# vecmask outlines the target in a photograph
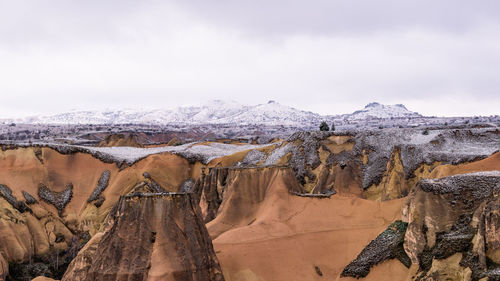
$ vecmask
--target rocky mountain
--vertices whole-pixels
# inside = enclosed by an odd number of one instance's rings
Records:
[[[377,103],[370,103],[363,109],[350,114],[331,116],[323,116],[319,114],[294,108],[289,106],[283,105],[275,101],[270,101],[264,104],[252,105],[243,105],[233,101],[214,100],[202,105],[178,107],[174,109],[161,109],[147,110],[137,109],[94,111],[75,111],[45,116],[35,116],[13,120],[2,120],[6,122],[11,122],[33,124],[178,124],[189,125],[212,124],[230,124],[235,123],[243,125],[255,124],[264,125],[281,125],[301,127],[313,124],[315,125],[324,120],[331,120],[341,118],[345,120],[359,120],[375,118],[408,117],[421,117],[420,114],[408,110],[402,105],[384,105]]]
[[[374,118],[402,118],[423,117],[419,113],[410,111],[402,104],[390,105],[385,105],[375,102],[369,103],[371,104],[366,105],[364,109],[356,111],[351,114],[344,115],[347,120],[360,120]]]
[[[469,281],[500,280],[499,207],[500,199],[500,131],[495,127],[447,129],[396,128],[345,134],[315,131],[300,131],[286,138],[263,145],[251,144],[234,139],[217,142],[204,141],[174,146],[164,145],[137,147],[99,147],[65,144],[3,143],[0,153],[0,281],[23,280],[50,281],[193,280],[258,280],[262,281],[321,280],[353,281],[355,277],[364,281],[383,280],[465,280]]]

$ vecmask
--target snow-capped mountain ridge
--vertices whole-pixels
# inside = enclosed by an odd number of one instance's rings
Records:
[[[36,116],[6,121],[11,122],[37,124],[155,124],[183,124],[190,125],[213,124],[229,124],[233,123],[245,125],[250,124],[302,126],[317,124],[322,121],[340,118],[350,120],[359,120],[372,118],[415,117],[422,116],[417,113],[409,111],[402,105],[384,105],[377,103],[370,103],[363,109],[350,114],[335,116],[323,116],[319,114],[290,107],[271,100],[265,104],[251,105],[242,105],[233,101],[214,100],[205,104],[194,106],[185,106],[172,109],[130,109],[95,111],[75,111],[45,116]]]
[[[423,117],[419,113],[410,111],[402,104],[388,105],[384,105],[377,102],[373,102],[366,105],[364,109],[356,111],[351,114],[344,115],[346,120],[360,120],[372,118],[402,118]]]

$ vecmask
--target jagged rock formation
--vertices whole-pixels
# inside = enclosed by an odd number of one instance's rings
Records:
[[[205,173],[205,168],[203,171],[200,179],[196,183],[194,189],[194,193],[198,196],[202,214],[203,214],[204,222],[206,223],[212,220],[216,217],[219,207],[222,201],[223,192],[227,184],[227,181],[229,168],[221,168],[215,167],[208,169],[208,174]]]
[[[64,210],[66,206],[70,201],[73,195],[73,183],[69,183],[62,192],[53,191],[43,184],[38,185],[38,196],[43,200],[55,206],[59,213],[61,215]]]
[[[208,181],[203,187],[200,205],[205,212],[206,222],[212,215],[215,220],[211,232],[212,237],[216,237],[220,234],[232,228],[250,224],[254,219],[259,210],[261,204],[266,198],[268,191],[276,177],[279,177],[287,182],[287,190],[299,193],[303,192],[301,186],[297,184],[292,169],[285,167],[265,167],[267,168],[238,169],[239,168],[212,169],[212,176],[208,177]]]
[[[365,157],[363,165],[363,187],[366,191],[367,197],[380,200],[387,200],[404,197],[413,189],[419,179],[429,177],[434,169],[440,165],[449,164],[457,165],[463,163],[481,160],[499,151],[500,144],[499,131],[491,129],[465,130],[439,130],[427,132],[421,132],[417,130],[401,129],[392,129],[388,131],[380,132],[358,133],[355,138],[356,145],[353,149],[357,154],[361,153]],[[446,176],[451,174],[439,175]]]
[[[151,192],[158,193],[163,193],[167,191],[161,186],[161,185],[156,182],[148,172],[144,172],[143,175],[146,180],[147,180],[147,184]]]
[[[77,252],[71,252],[71,249],[76,249],[86,241],[82,241],[67,228],[63,221],[56,216],[48,212],[37,203],[30,205],[30,211],[22,213],[4,199],[0,197],[0,238],[0,252],[2,267],[8,264],[9,269],[4,268],[2,272],[10,274],[10,280],[29,280],[41,274],[53,277],[60,277],[68,264]]]
[[[462,254],[461,258],[456,258],[463,269],[470,268],[472,281],[489,276],[488,271],[492,269],[500,270],[500,265],[494,262],[499,246],[496,241],[499,234],[496,229],[498,223],[486,219],[487,215],[491,220],[500,191],[500,172],[485,172],[453,176],[437,180],[422,180],[412,195],[406,208],[406,218],[409,223],[405,241],[405,249],[414,264],[418,264],[422,273],[419,278],[423,278],[428,274],[441,271],[436,269],[436,260],[446,259],[458,253]]]
[[[406,267],[396,260],[374,261],[370,253],[382,258],[392,257],[394,248],[381,245],[377,236],[392,222],[399,220],[405,196],[415,197],[414,192],[427,192],[416,187],[419,180],[478,171],[498,170],[500,158],[498,130],[486,128],[470,130],[429,130],[427,135],[418,130],[383,130],[352,135],[334,135],[330,133],[302,132],[285,139],[277,139],[265,146],[249,145],[230,140],[183,145],[169,148],[155,147],[152,154],[142,148],[103,148],[59,145],[31,147],[27,145],[6,147],[0,153],[0,233],[9,239],[0,239],[0,252],[5,263],[10,265],[10,278],[30,279],[42,273],[59,280],[65,267],[87,240],[92,238],[73,265],[73,276],[91,270],[93,265],[86,261],[97,255],[106,219],[122,195],[138,195],[142,193],[191,192],[196,205],[200,205],[200,218],[207,225],[227,280],[253,279],[266,281],[335,279],[372,239],[376,248],[357,261],[369,261],[357,266],[364,272],[371,267],[367,279],[377,280],[372,273],[394,267],[394,272],[407,272]],[[408,237],[409,256],[418,263],[420,278],[442,273],[447,265],[460,276],[469,276],[474,280],[483,273],[494,279],[493,264],[499,262],[498,199],[489,198],[475,207],[472,218],[459,216],[448,231],[433,230],[432,225],[442,225],[441,221],[426,213],[424,227],[419,231],[426,234],[412,246]],[[435,248],[418,248],[435,239]],[[419,235],[412,225],[407,233],[415,236]],[[443,211],[439,207],[427,207],[435,213]],[[288,272],[278,269],[277,264],[283,264]],[[145,269],[130,267],[131,273]],[[159,236],[150,233],[150,239],[157,240]],[[52,264],[53,259],[60,262],[58,267]],[[429,199],[429,206],[439,201]],[[472,242],[474,254],[469,254]],[[64,187],[71,182],[73,187]]]
[[[348,276],[358,278],[367,276],[370,271],[370,268],[386,260],[396,258],[403,263],[406,267],[410,267],[411,261],[404,250],[403,245],[407,224],[401,221],[396,221],[390,225],[387,229],[368,244],[353,262],[350,263],[342,272],[341,276],[346,277]]]
[[[107,187],[109,183],[110,176],[110,172],[109,170],[105,170],[101,175],[101,177],[99,179],[96,187],[92,193],[87,201],[89,203],[95,200],[99,200],[101,194]]]
[[[204,280],[224,281],[224,279],[209,237],[203,222],[199,208],[191,194],[143,194],[141,195],[121,197],[116,207],[110,216],[109,225],[101,236],[97,236],[81,251],[64,276],[62,280]]]
[[[12,191],[8,186],[1,184],[0,185],[0,197],[2,197],[3,198],[21,213],[26,211],[30,209],[27,207],[25,202],[21,201],[19,201],[13,196]]]
[[[25,191],[22,191],[23,196],[25,199],[26,204],[33,204],[37,203],[37,200],[29,193]]]
[[[291,168],[282,166],[245,169],[228,169],[222,200],[216,218],[209,222],[207,226],[223,270],[226,280],[271,280],[275,281],[296,280],[332,280],[341,273],[343,267],[375,236],[386,228],[389,223],[398,219],[403,200],[395,200],[388,202],[374,202],[351,196],[342,196],[338,194],[328,197],[303,197],[290,193],[295,189],[300,192],[302,186],[298,184]]]
[[[425,179],[420,181],[409,197],[408,201],[403,210],[403,220],[408,223],[403,243],[404,249],[416,270],[413,280],[478,280],[484,278],[491,280],[498,280],[500,269],[498,255],[500,251],[498,214],[500,198],[500,171],[494,172],[481,172],[454,176],[438,179]],[[370,266],[380,262],[381,253],[388,253],[380,250],[385,248],[389,249],[394,245],[393,240],[377,238],[364,249],[357,259],[344,269],[344,276],[365,277]]]

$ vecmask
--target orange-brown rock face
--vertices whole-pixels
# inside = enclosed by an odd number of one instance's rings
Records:
[[[94,238],[79,254],[66,273],[62,280],[177,280],[181,281],[224,280],[221,271],[220,267],[198,207],[191,194],[146,194],[137,196],[122,197],[111,215],[107,228],[101,237]]]
[[[411,259],[412,267],[407,273],[409,280],[427,280],[431,281],[446,280],[499,280],[500,264],[497,259],[500,251],[499,235],[500,218],[499,214],[500,192],[500,171],[457,175],[439,179],[429,179],[421,180],[415,189],[410,195],[407,203],[403,209],[403,219],[407,222],[398,222],[392,225],[399,225],[398,231],[389,228],[381,234],[366,247],[356,259],[344,269],[344,275],[358,278],[367,276],[370,280],[370,268],[387,258],[391,259],[395,257],[405,262],[398,253],[402,241],[408,267]],[[404,243],[402,238],[401,233],[404,237]]]
[[[226,179],[226,184],[223,190],[223,199],[218,211],[217,217],[209,225],[210,234],[214,238],[220,234],[230,229],[248,225],[257,219],[258,211],[263,211],[262,204],[273,195],[270,191],[273,185],[276,180],[282,181],[286,192],[292,191],[299,192],[301,191],[300,185],[297,184],[292,170],[288,168],[273,167],[268,168],[246,169],[229,169]]]
[[[428,249],[443,247],[448,240],[456,236],[455,242],[469,237],[469,241],[464,241],[465,248],[478,228],[472,226],[474,212],[484,213],[482,222],[489,224],[488,229],[494,229],[498,226],[494,217],[496,200],[500,192],[500,172],[484,172],[453,176],[436,180],[429,179],[421,181],[411,196],[405,209],[405,216],[409,224],[405,239],[405,249],[414,264],[419,264],[424,267],[428,266],[427,261],[422,259],[422,253]],[[477,209],[484,205],[482,212]],[[442,254],[447,257],[447,253]],[[489,232],[497,232],[495,230]]]
[[[138,137],[134,134],[110,134],[112,135],[105,136],[107,137],[96,146],[103,147],[121,146],[138,147],[143,147],[143,145],[139,143],[137,139]]]
[[[200,205],[203,216],[205,222],[208,222],[212,220],[216,217],[219,207],[222,201],[222,194],[225,187],[227,183],[228,172],[229,168],[209,168],[208,172],[207,174],[203,173],[201,177],[196,183],[194,192],[198,195],[200,201],[199,205]]]
[[[288,280],[333,280],[339,275],[343,268],[362,248],[367,243],[393,221],[400,218],[402,200],[394,200],[390,202],[374,202],[351,196],[332,195],[331,197],[304,197],[293,194],[289,191],[301,192],[292,169],[281,167],[267,167],[251,169],[229,169],[220,207],[216,218],[207,224],[226,280],[238,281],[243,280],[281,281]]]
[[[410,226],[404,237],[408,253],[422,277],[436,274],[476,278],[478,270],[473,268],[468,271],[464,264],[490,267],[500,261],[500,251],[498,198],[489,198],[474,205],[474,211],[467,209],[470,220],[463,224],[464,206],[443,199],[446,195],[422,191],[412,192],[420,179],[499,169],[500,151],[488,157],[486,152],[459,150],[466,154],[448,158],[450,152],[459,147],[460,136],[452,141],[436,143],[433,137],[424,137],[423,145],[407,143],[401,146],[389,136],[379,136],[372,140],[372,132],[362,137],[300,132],[287,140],[263,147],[226,153],[207,154],[196,154],[207,149],[225,150],[223,145],[206,146],[200,143],[184,154],[158,153],[128,161],[132,148],[116,148],[121,153],[100,154],[115,148],[94,148],[94,153],[83,147],[6,147],[0,154],[0,277],[6,275],[10,265],[9,279],[28,280],[42,274],[60,280],[67,264],[74,259],[63,280],[135,280],[203,280],[190,273],[199,272],[200,259],[212,264],[213,251],[205,249],[202,242],[188,242],[203,236],[189,237],[190,231],[206,223],[226,280],[239,281],[336,280],[344,268],[373,240],[392,223],[401,219],[401,209],[409,193],[412,203],[408,203],[404,216]],[[409,271],[404,263],[389,258],[370,264],[367,280],[387,280],[386,271],[392,280],[404,280]],[[186,211],[185,202],[172,195],[118,200],[125,194],[171,192],[192,192],[199,213]],[[463,251],[439,255],[430,245],[443,249],[440,245],[449,240],[463,241],[454,245],[471,247]],[[134,145],[129,139],[110,139],[108,145]],[[212,279],[221,277],[220,268],[214,266],[207,276]],[[105,222],[113,209],[114,215],[106,226]],[[464,224],[465,232],[455,227]],[[470,257],[477,259],[477,263],[470,263]],[[191,223],[194,216],[198,223]],[[453,149],[444,149],[451,144]]]
[[[0,254],[0,279],[1,281],[5,280],[5,278],[8,274],[8,264],[4,258],[2,254]]]
[[[484,230],[484,237],[485,249],[487,249],[486,255],[491,261],[495,263],[500,264],[500,197],[498,197],[486,204],[479,218],[479,229]]]

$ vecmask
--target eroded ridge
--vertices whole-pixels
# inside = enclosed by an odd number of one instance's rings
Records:
[[[395,241],[403,242],[404,252],[408,255],[408,259],[417,269],[412,280],[441,280],[439,276],[447,276],[448,280],[479,280],[483,278],[490,280],[500,280],[500,236],[498,231],[500,227],[500,171],[492,172],[481,172],[451,176],[439,179],[426,179],[420,181],[415,189],[410,195],[407,203],[403,210],[403,223],[407,225],[403,240],[393,239],[379,239],[385,232],[367,246],[356,259],[344,269],[343,276],[364,277],[368,274],[370,267],[380,262],[382,257],[392,258],[400,256],[383,255],[388,252],[383,249],[394,249]]]
[[[105,231],[96,235],[78,255],[70,265],[62,280],[189,280],[198,281],[211,280],[220,281],[224,280],[218,260],[213,249],[212,243],[206,229],[198,206],[191,193],[145,193],[122,196],[110,215]]]

